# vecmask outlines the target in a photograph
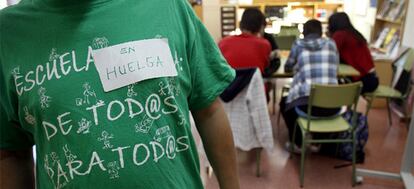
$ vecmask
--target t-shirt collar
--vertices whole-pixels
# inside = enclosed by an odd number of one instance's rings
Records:
[[[308,40],[312,39],[316,39],[322,37],[317,34],[312,33],[312,34],[307,35],[305,38],[306,39],[310,39]]]
[[[91,7],[96,6],[103,3],[111,1],[112,0],[34,0],[34,2],[36,2],[48,7],[52,8],[56,8],[61,9],[70,8],[83,7],[83,8],[87,7]]]
[[[252,34],[246,33],[242,33],[238,36],[243,37],[259,37],[257,36]]]

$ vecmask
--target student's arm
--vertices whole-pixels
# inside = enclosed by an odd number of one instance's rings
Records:
[[[238,189],[239,187],[238,173],[237,166],[235,146],[234,147],[232,132],[225,112],[220,101],[217,98],[211,105],[203,109],[192,112],[199,133],[200,133],[206,153],[216,175],[221,189]]]
[[[296,41],[292,46],[291,50],[289,54],[289,56],[286,62],[284,68],[286,73],[287,72],[291,72],[293,71],[293,67],[294,67],[297,61],[297,55],[298,57],[297,50]]]
[[[26,150],[11,151],[7,150],[0,150],[0,188],[9,189],[29,189],[34,188],[34,165],[32,156],[32,152],[31,148]]]

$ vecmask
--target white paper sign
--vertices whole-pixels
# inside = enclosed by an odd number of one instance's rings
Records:
[[[172,76],[178,76],[168,43],[168,39],[149,39],[147,40],[142,40],[129,42],[94,50],[92,52],[95,65],[97,69],[105,92],[120,88],[140,81],[148,79]]]

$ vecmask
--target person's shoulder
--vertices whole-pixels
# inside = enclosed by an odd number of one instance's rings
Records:
[[[257,42],[258,43],[266,44],[264,43],[268,42],[265,38],[261,37],[253,36],[251,38],[252,40]]]
[[[9,6],[4,8],[0,10],[0,22],[4,22],[5,21],[7,17],[9,17],[14,14],[15,11],[16,13],[16,9],[19,9],[19,6],[17,5],[11,5],[13,6]]]
[[[5,35],[13,35],[12,31],[17,22],[24,20],[33,13],[35,12],[35,10],[32,3],[32,0],[23,0],[17,4],[9,6],[5,8],[0,10],[0,38],[5,38]]]
[[[227,36],[223,38],[219,41],[219,44],[225,44],[230,43],[235,40],[237,40],[237,36]]]
[[[5,8],[0,10],[0,22],[3,23],[7,21],[14,21],[16,18],[16,16],[21,15],[27,14],[33,9],[32,2],[31,0],[23,0],[17,4],[9,6]]]
[[[323,37],[319,39],[322,40],[324,44],[325,47],[332,51],[335,51],[336,53],[337,49],[336,43],[333,39],[329,38]]]
[[[336,45],[334,40],[330,38],[322,37],[324,38],[320,38],[327,43],[329,45]]]
[[[292,44],[292,46],[297,47],[297,46],[301,46],[305,43],[305,39],[301,38],[299,38],[295,40]]]
[[[331,36],[335,39],[341,38],[344,39],[350,36],[349,32],[348,32],[344,30],[338,30],[340,31],[337,31]]]
[[[190,5],[189,1],[185,0],[168,0],[170,1],[166,1],[162,3],[171,3],[169,4],[173,5],[174,9],[176,9],[176,11],[182,12],[186,12],[188,15],[190,11],[192,11],[191,5]]]
[[[271,45],[269,41],[264,38],[260,37],[252,37],[251,40],[256,46],[260,46],[266,48],[270,48],[271,50]]]

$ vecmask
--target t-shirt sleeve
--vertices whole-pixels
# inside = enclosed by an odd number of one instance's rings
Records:
[[[0,66],[0,150],[17,150],[26,149],[32,147],[34,143],[32,135],[21,128],[17,114],[17,96],[13,95],[12,91],[10,91],[10,83],[7,83],[6,80],[3,68]],[[0,64],[1,65],[1,60]]]
[[[296,40],[292,45],[291,50],[290,52],[284,68],[286,72],[291,72],[293,71],[293,67],[296,65],[297,61],[298,53],[298,48],[296,44],[297,42]]]
[[[189,63],[191,73],[192,87],[191,93],[188,100],[189,104],[191,110],[198,110],[206,107],[212,103],[233,80],[235,77],[235,72],[226,61],[212,38],[205,27],[197,17],[189,6],[188,6],[190,18],[190,23],[192,23],[194,28],[194,37],[191,42],[190,50]]]

